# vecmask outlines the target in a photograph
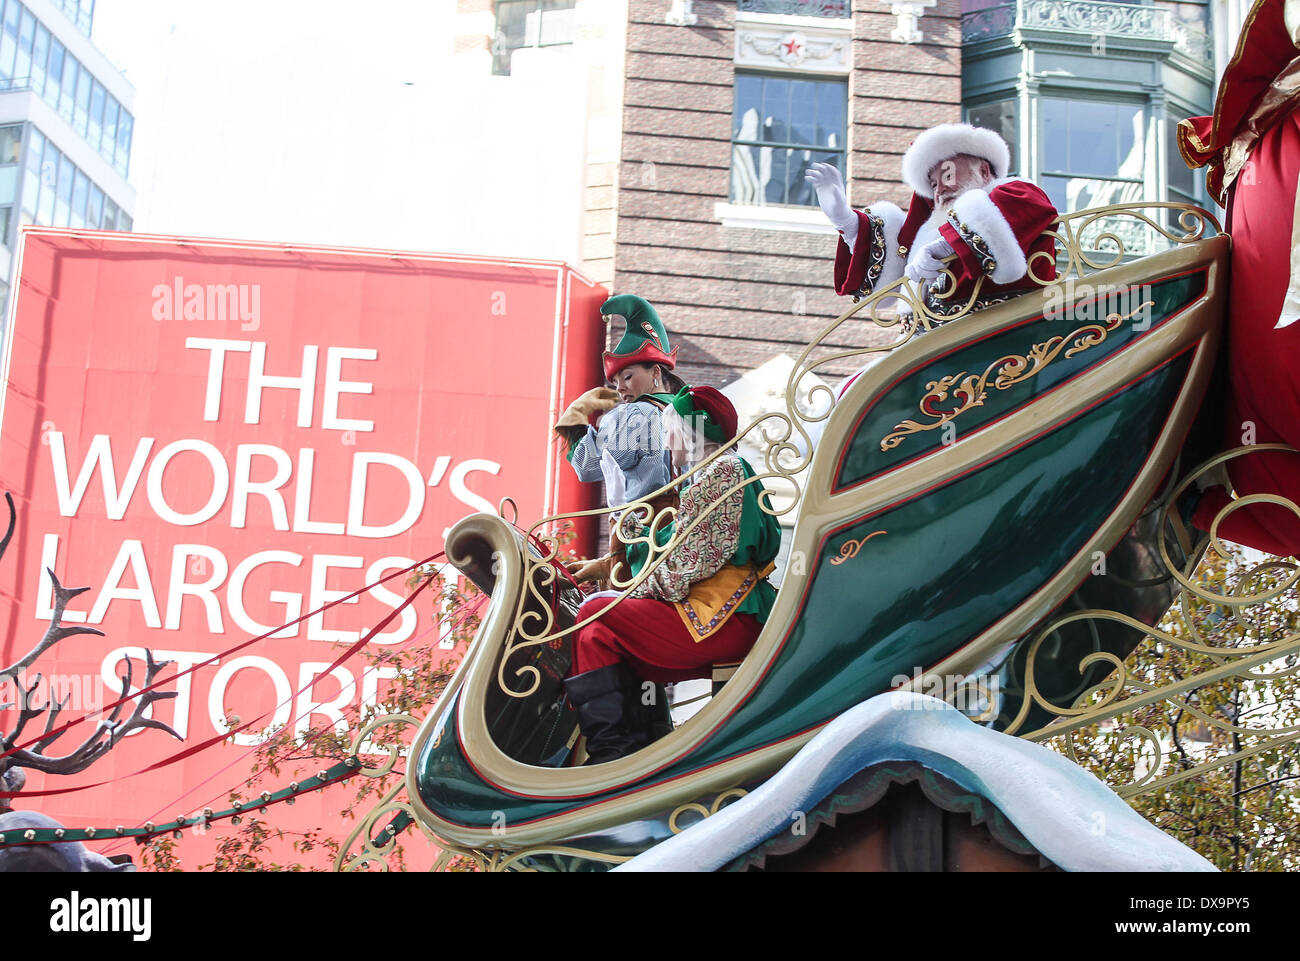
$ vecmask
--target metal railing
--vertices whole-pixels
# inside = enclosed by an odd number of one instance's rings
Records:
[[[1009,35],[1019,29],[1043,30],[1086,35],[1090,37],[1119,37],[1171,42],[1176,50],[1198,59],[1207,55],[1209,41],[1205,32],[1177,20],[1169,8],[1136,4],[1103,2],[1099,0],[1017,0],[964,14],[962,18],[962,38],[965,43]]]

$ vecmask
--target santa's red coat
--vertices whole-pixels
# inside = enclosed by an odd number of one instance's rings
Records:
[[[1300,322],[1277,328],[1291,276],[1297,181],[1300,172],[1300,115],[1292,111],[1261,136],[1233,186],[1228,229],[1233,239],[1227,337],[1229,386],[1223,444],[1225,449],[1252,443],[1283,443],[1300,448]],[[1300,518],[1285,507],[1253,503],[1228,515],[1219,528],[1220,537],[1282,557],[1300,553]],[[1228,462],[1229,477],[1238,496],[1273,493],[1300,504],[1300,455],[1263,451]],[[1198,506],[1194,523],[1205,530],[1230,499],[1220,486],[1208,491]]]

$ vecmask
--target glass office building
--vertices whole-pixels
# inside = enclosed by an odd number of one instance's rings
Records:
[[[0,274],[6,310],[21,225],[31,225],[131,231],[135,195],[128,182],[134,125],[132,87],[90,41],[95,0],[0,0]]]

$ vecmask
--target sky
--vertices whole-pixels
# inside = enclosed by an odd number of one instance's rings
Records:
[[[501,224],[478,224],[474,194],[497,195],[490,185],[503,169],[479,162],[476,145],[500,120],[481,98],[496,93],[498,102],[523,105],[528,96],[507,88],[510,78],[482,77],[471,90],[450,74],[454,0],[220,0],[97,0],[93,40],[137,89],[131,181],[139,193],[134,229],[143,232],[379,247],[544,256],[548,245],[543,237],[508,239]],[[564,260],[565,249],[549,255]]]

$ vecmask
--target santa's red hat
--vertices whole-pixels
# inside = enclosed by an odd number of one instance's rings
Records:
[[[929,173],[936,164],[958,155],[971,155],[988,161],[995,178],[1005,178],[1010,167],[1010,150],[1001,136],[992,130],[959,123],[949,123],[930,128],[919,135],[904,154],[902,161],[902,178],[907,185],[924,198],[933,200],[933,191],[929,182]]]

